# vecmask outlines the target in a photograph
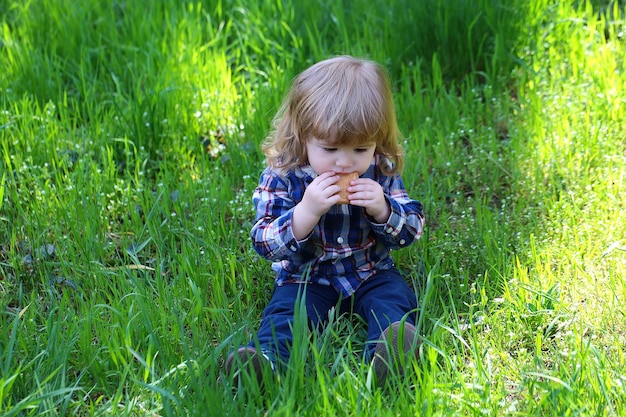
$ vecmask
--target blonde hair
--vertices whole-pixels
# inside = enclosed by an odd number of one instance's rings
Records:
[[[354,144],[376,142],[375,154],[384,156],[388,163],[380,165],[384,174],[391,175],[402,171],[404,159],[394,105],[387,72],[378,63],[348,56],[338,56],[317,63],[305,70],[296,77],[273,122],[274,129],[263,145],[263,149],[268,165],[283,172],[307,163],[306,143],[313,137],[336,144]]]

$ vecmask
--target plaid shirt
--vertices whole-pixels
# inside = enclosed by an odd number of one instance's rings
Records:
[[[279,286],[290,283],[312,282],[323,285],[330,285],[344,298],[353,294],[363,282],[379,270],[387,270],[394,266],[389,250],[405,247],[421,236],[424,220],[422,204],[409,198],[400,176],[384,176],[380,170],[380,157],[375,157],[369,168],[361,177],[373,179],[381,185],[391,208],[391,215],[385,224],[378,224],[366,213],[364,208],[347,204],[333,206],[320,220],[308,237],[299,241],[295,239],[291,226],[293,210],[296,204],[302,200],[305,189],[317,176],[309,166],[304,167],[282,174],[268,167],[263,172],[253,196],[256,213],[256,221],[251,232],[254,248],[263,257],[273,262],[273,269],[277,272],[276,281]]]

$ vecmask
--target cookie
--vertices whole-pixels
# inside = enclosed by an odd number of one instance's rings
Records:
[[[337,183],[341,189],[339,193],[340,199],[337,204],[349,204],[348,195],[349,194],[347,190],[350,185],[351,181],[359,178],[358,172],[351,172],[353,173],[338,174],[340,178]]]

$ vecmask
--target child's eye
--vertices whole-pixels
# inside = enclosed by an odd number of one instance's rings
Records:
[[[324,147],[324,149],[323,147],[324,151],[329,152],[333,152],[337,150],[337,148],[332,148]]]
[[[356,151],[354,152],[360,153],[364,153],[368,151],[370,149],[366,148],[358,148],[354,150]]]

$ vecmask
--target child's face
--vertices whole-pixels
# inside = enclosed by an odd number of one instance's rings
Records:
[[[333,144],[329,142],[315,138],[311,138],[307,142],[306,146],[309,164],[318,175],[330,171],[337,173],[348,173],[356,171],[361,175],[368,169],[372,161],[376,148],[376,144],[374,141],[366,143],[345,145],[346,144]]]

